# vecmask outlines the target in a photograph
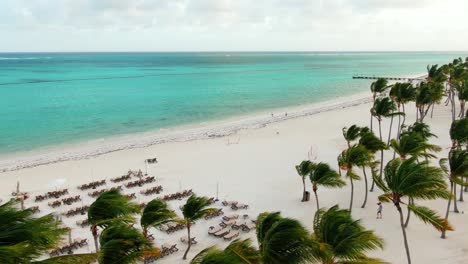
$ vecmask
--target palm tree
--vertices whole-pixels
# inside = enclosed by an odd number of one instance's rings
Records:
[[[455,87],[455,88],[457,92],[460,105],[460,111],[458,117],[463,118],[465,117],[465,105],[467,100],[468,102],[468,72],[467,75],[464,80],[459,83]]]
[[[320,209],[318,196],[317,192],[318,186],[322,186],[332,188],[338,188],[342,187],[346,185],[344,181],[340,179],[340,175],[327,164],[322,162],[313,165],[311,170],[309,176],[312,186],[313,191],[315,195],[316,200],[317,210]]]
[[[146,205],[143,211],[140,221],[143,231],[143,235],[148,239],[148,227],[154,227],[156,228],[170,221],[174,221],[177,216],[175,212],[169,209],[167,203],[159,199],[153,199]]]
[[[68,229],[63,226],[61,222],[56,220],[54,215],[50,214],[41,217],[35,218],[31,209],[19,209],[15,202],[10,201],[0,206],[0,263],[8,264],[25,263],[73,263],[84,264],[96,260],[96,254],[82,254],[61,256],[39,261],[35,261],[35,259],[45,254],[50,250],[57,247],[68,233]]]
[[[378,165],[375,160],[375,155],[378,151],[382,151],[388,148],[386,144],[381,140],[377,137],[375,135],[372,131],[366,127],[361,129],[359,144],[363,146],[371,152],[372,156],[372,160],[367,163],[371,168],[373,173],[376,165]],[[365,168],[367,166],[363,166],[362,168],[365,181],[365,198],[363,204],[361,208],[365,207],[367,200],[367,195],[368,185],[367,176]],[[370,191],[372,192],[374,188],[374,181],[372,181],[372,185]]]
[[[193,223],[194,222],[202,218],[206,215],[212,212],[217,209],[211,208],[207,208],[211,203],[208,198],[204,197],[199,197],[193,194],[188,199],[182,208],[183,217],[184,217],[183,221],[186,226],[187,230],[188,238],[188,246],[184,254],[183,259],[185,260],[190,249],[192,244],[191,237],[190,228]]]
[[[373,95],[373,103],[375,103],[377,95],[380,94],[384,93],[387,88],[388,81],[386,79],[380,78],[378,79],[372,83],[370,88]],[[373,116],[371,111],[370,129],[373,130]]]
[[[449,167],[446,166],[447,159],[440,159],[440,165],[444,172],[448,175],[450,183],[450,197],[453,197],[456,202],[456,197],[455,184],[465,185],[463,179],[464,177],[468,177],[468,150],[451,150],[448,157]],[[448,203],[445,218],[446,221],[448,221],[449,212],[452,198],[448,199]],[[446,238],[446,230],[442,230],[441,238]],[[458,209],[456,209],[455,212],[458,213]]]
[[[100,243],[102,246],[99,256],[99,263],[103,264],[112,263],[126,264],[135,263],[145,256],[158,254],[160,250],[152,248],[151,242],[146,239],[141,232],[122,223],[114,223],[103,231],[100,237]]]
[[[97,253],[99,251],[98,236],[98,227],[105,228],[116,222],[132,223],[134,219],[132,215],[140,212],[140,208],[138,204],[130,202],[128,198],[120,193],[118,190],[112,190],[103,193],[91,204],[88,210],[88,220],[91,225],[91,230],[94,240],[96,251]]]
[[[400,217],[400,221],[408,264],[411,264],[411,259],[404,222],[403,212],[401,206],[403,204],[402,199],[407,196],[414,199],[431,200],[439,198],[450,199],[450,194],[447,189],[447,184],[444,179],[442,170],[436,167],[430,166],[427,161],[417,162],[416,158],[412,157],[404,161],[398,158],[392,160],[386,165],[384,178],[375,177],[376,185],[385,193],[378,198],[382,202],[392,202],[396,208]],[[437,215],[437,213],[429,208],[408,203],[407,207],[419,218],[425,223],[428,223],[439,231],[448,230],[453,230],[449,223],[443,218]]]
[[[410,83],[395,83],[392,87],[389,93],[390,98],[397,104],[398,112],[402,112],[404,114],[398,116],[398,120],[397,139],[399,136],[401,131],[401,127],[404,125],[406,118],[405,104],[409,102],[414,101],[416,96],[416,88]],[[403,116],[403,122],[401,122],[401,116]]]
[[[346,172],[346,177],[349,178],[351,186],[351,193],[349,210],[351,213],[352,209],[354,192],[354,185],[353,180],[359,180],[360,178],[353,170],[354,167],[360,167],[364,166],[372,159],[370,151],[365,148],[364,146],[360,145],[355,145],[343,151],[338,157],[340,169],[345,170]]]
[[[300,177],[301,177],[303,185],[303,191],[302,200],[300,201],[305,202],[306,200],[306,191],[305,180],[309,173],[311,169],[312,162],[308,160],[304,160],[298,165],[296,165],[296,170]]]
[[[348,148],[351,147],[351,142],[356,140],[358,139],[360,134],[361,128],[355,125],[350,126],[349,128],[345,127],[342,129],[343,136],[347,142]]]
[[[257,219],[257,224],[256,233],[259,246],[259,252],[263,263],[274,264],[281,264],[285,263],[294,264],[306,263],[313,259],[313,251],[315,247],[313,242],[306,228],[301,225],[297,220],[282,217],[279,212],[274,213],[265,213],[260,215]]]
[[[191,260],[190,264],[223,264],[227,263],[232,264],[261,264],[261,258],[257,249],[253,247],[250,239],[241,240],[237,239],[232,242],[223,250],[218,249],[214,246],[207,248],[201,251]]]
[[[442,67],[438,67],[437,63],[436,65],[428,65],[427,68],[428,75],[427,76],[427,81],[431,83],[442,83],[446,81],[447,79],[446,75],[444,73],[444,68]]]
[[[396,107],[395,103],[388,97],[385,97],[381,98],[377,98],[371,110],[372,115],[376,117],[378,121],[379,125],[379,137],[381,141],[383,141],[382,134],[381,123],[383,118],[388,117],[392,117],[396,114],[401,114],[398,112],[395,113]],[[381,150],[381,158],[380,177],[382,176],[383,166],[383,150]]]
[[[314,241],[320,245],[315,252],[315,256],[322,264],[341,263],[385,263],[384,261],[366,256],[367,251],[378,249],[383,249],[383,240],[372,232],[374,231],[366,230],[359,220],[354,220],[348,210],[340,210],[336,205],[327,210],[323,209],[318,210],[315,215],[313,225],[313,233],[312,237]]]
[[[468,117],[464,117],[464,118],[457,120],[453,121],[450,128],[449,134],[452,141],[452,148],[460,148],[465,145],[465,148],[468,148]]]
[[[430,108],[434,105],[440,103],[443,97],[443,93],[444,89],[443,85],[440,83],[428,82],[430,83],[422,82],[419,86],[417,90],[416,98],[415,99],[417,111],[417,120],[422,122],[426,116]]]

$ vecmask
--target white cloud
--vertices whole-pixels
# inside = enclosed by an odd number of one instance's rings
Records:
[[[468,3],[464,0],[448,0],[444,1],[426,0],[409,1],[403,0],[200,0],[0,0],[0,28],[4,41],[0,41],[0,51],[21,50],[332,50],[464,50],[468,41],[468,18],[462,11],[468,9]]]

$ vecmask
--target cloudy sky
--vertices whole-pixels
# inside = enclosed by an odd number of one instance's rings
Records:
[[[468,50],[468,0],[0,0],[0,51],[225,51],[307,51],[335,50],[339,51],[372,50]]]

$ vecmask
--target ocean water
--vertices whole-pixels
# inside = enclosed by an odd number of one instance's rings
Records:
[[[251,53],[0,53],[0,154],[8,154],[68,143],[74,143],[100,138],[174,127],[258,112],[273,109],[312,103],[350,95],[368,90],[371,81],[351,79],[354,74],[393,76],[406,76],[424,73],[428,64],[443,64],[459,56],[467,57],[464,53],[267,53]]]

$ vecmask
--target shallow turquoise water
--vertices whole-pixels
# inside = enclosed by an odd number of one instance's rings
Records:
[[[353,74],[400,76],[423,73],[428,64],[445,63],[457,57],[468,55],[459,53],[36,53],[0,54],[0,153],[10,153],[35,149],[41,147],[118,135],[224,118],[263,110],[316,102],[368,90],[370,81],[351,79]]]

